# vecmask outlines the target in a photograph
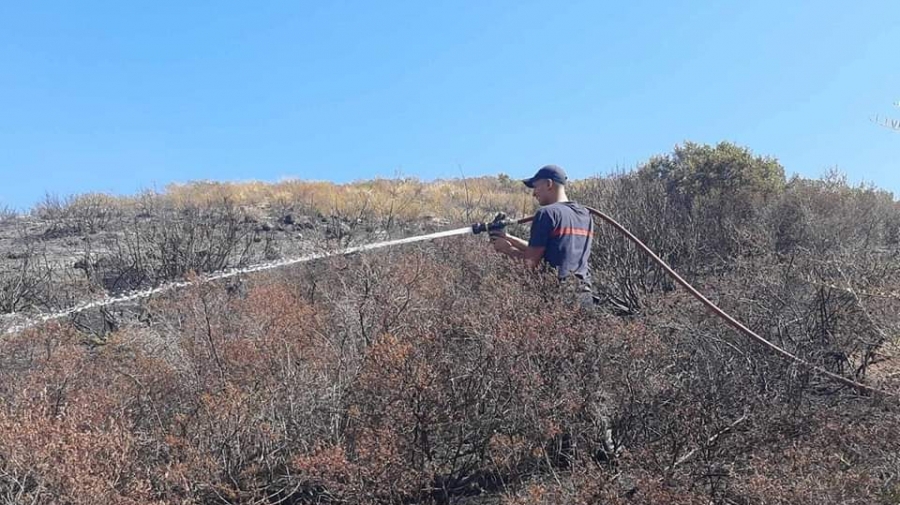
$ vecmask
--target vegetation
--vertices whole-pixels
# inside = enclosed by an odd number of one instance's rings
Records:
[[[636,314],[625,317],[580,309],[549,272],[528,273],[472,236],[319,261],[223,283],[197,285],[150,300],[95,339],[76,323],[50,324],[0,339],[0,503],[550,503],[895,504],[900,498],[900,406],[894,399],[863,398],[762,351],[704,311],[623,238],[599,224],[593,254],[596,290],[630,304]],[[900,391],[897,357],[900,321],[900,207],[891,194],[868,186],[853,187],[836,172],[817,180],[786,178],[778,162],[725,143],[714,146],[685,144],[631,172],[573,182],[571,195],[614,216],[715,301],[760,334],[816,365],[890,391]],[[110,220],[76,217],[73,199],[45,213],[39,242],[80,238],[91,248],[80,287],[100,291],[142,286],[306,250],[394,235],[467,224],[500,211],[522,216],[535,206],[522,184],[503,175],[462,181],[378,180],[345,185],[292,181],[270,185],[197,183],[105,202]],[[61,278],[50,267],[51,278],[28,274],[46,293],[59,293]],[[58,303],[24,293],[8,312]],[[0,278],[13,280],[20,258]]]
[[[0,204],[0,224],[4,223],[10,220],[16,216],[16,212],[8,206],[4,204]]]

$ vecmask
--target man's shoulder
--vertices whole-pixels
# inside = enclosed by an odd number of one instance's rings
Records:
[[[536,210],[534,217],[536,221],[550,219],[557,219],[566,212],[566,208],[560,203],[554,203],[543,206]]]
[[[570,201],[558,202],[541,207],[536,214],[542,212],[556,215],[572,213],[579,214],[587,214],[588,212],[586,207],[576,202]]]

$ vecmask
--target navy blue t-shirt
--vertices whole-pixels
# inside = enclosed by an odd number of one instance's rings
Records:
[[[564,279],[573,274],[590,283],[589,258],[592,244],[593,228],[593,221],[588,209],[574,202],[559,202],[542,207],[536,212],[531,228],[531,233],[528,246],[545,247],[544,260],[557,269],[559,278]]]

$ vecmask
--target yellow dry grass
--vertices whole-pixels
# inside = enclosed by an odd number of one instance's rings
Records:
[[[325,216],[343,216],[373,219],[392,219],[406,221],[427,218],[440,218],[451,220],[470,218],[482,218],[486,215],[501,211],[511,214],[524,214],[534,210],[534,203],[527,189],[517,181],[502,176],[424,182],[414,178],[377,179],[341,184],[320,181],[286,180],[274,183],[258,182],[220,182],[202,181],[168,185],[162,196],[175,206],[203,205],[227,200],[233,204],[245,207],[259,207],[280,211],[290,210],[298,212],[315,213]]]

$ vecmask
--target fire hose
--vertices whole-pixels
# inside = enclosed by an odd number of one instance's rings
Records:
[[[646,254],[681,286],[709,310],[739,332],[776,355],[788,361],[796,364],[814,373],[851,388],[864,395],[880,395],[890,397],[896,397],[897,395],[856,381],[824,369],[801,358],[759,335],[720,308],[701,293],[684,279],[646,245],[623,226],[615,220],[602,212],[593,208],[585,207],[590,213],[606,222],[627,238]],[[472,224],[472,232],[476,234],[500,230],[511,224],[524,224],[532,221],[534,216],[517,219],[508,219],[502,214],[490,222]]]

